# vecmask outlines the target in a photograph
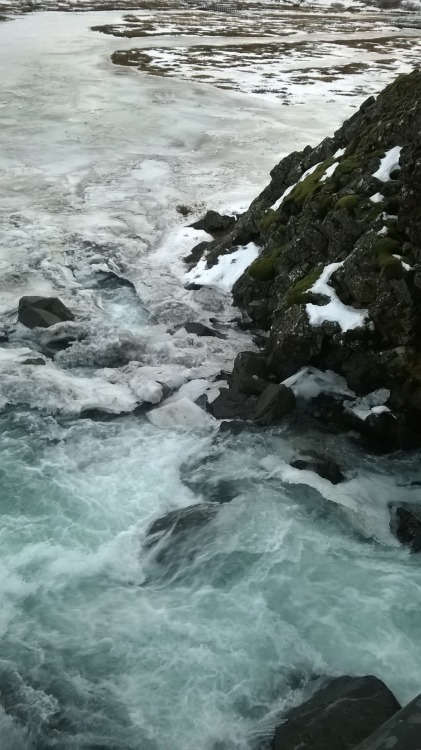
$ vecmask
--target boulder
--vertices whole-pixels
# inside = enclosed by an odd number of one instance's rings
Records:
[[[301,470],[306,470],[313,471],[321,477],[328,480],[333,484],[336,485],[342,482],[345,478],[338,464],[334,461],[330,459],[325,459],[313,461],[298,459],[291,462],[290,465],[294,468]]]
[[[391,504],[389,508],[391,516],[390,523],[390,528],[401,544],[408,546],[412,554],[421,552],[421,504],[402,503],[397,505]]]
[[[153,522],[147,531],[144,546],[147,550],[153,550],[152,559],[169,573],[174,573],[188,561],[192,561],[204,543],[203,530],[216,514],[219,507],[215,504],[207,504],[203,503],[172,511],[157,519]]]
[[[30,329],[41,327],[46,328],[61,322],[74,320],[74,314],[63,304],[59,298],[55,297],[25,296],[19,300],[18,317],[18,321]]]
[[[271,750],[350,750],[368,737],[379,727],[399,711],[399,704],[389,689],[380,680],[373,676],[358,677],[344,676],[332,680],[302,705],[290,710],[284,715],[282,723],[278,726],[270,746]]]
[[[207,409],[215,418],[224,420],[231,419],[246,419],[248,411],[248,403],[249,399],[244,395],[227,388],[221,388],[219,394],[215,400],[207,404]]]
[[[228,232],[234,227],[236,220],[234,217],[226,215],[222,215],[217,212],[212,210],[208,210],[203,218],[190,225],[191,228],[202,230],[213,236],[217,236]]]
[[[155,520],[148,529],[146,533],[147,537],[147,546],[153,546],[165,534],[169,534],[173,536],[185,535],[193,530],[201,527],[214,517],[217,511],[217,506],[213,504],[198,504],[168,512],[163,516]]]
[[[202,337],[206,336],[211,337],[215,337],[223,339],[226,339],[226,335],[223,334],[199,322],[193,322],[187,321],[182,327],[189,333]]]
[[[275,423],[294,410],[296,401],[294,393],[290,388],[283,385],[273,384],[269,384],[262,393],[257,401],[253,411],[253,420],[262,425],[267,425]]]
[[[266,360],[262,355],[251,352],[241,352],[236,358],[234,364],[231,387],[236,392],[248,396],[260,396],[267,386],[270,376]]]
[[[419,695],[384,724],[367,739],[354,750],[397,750],[419,750],[420,746],[421,724],[421,695]]]

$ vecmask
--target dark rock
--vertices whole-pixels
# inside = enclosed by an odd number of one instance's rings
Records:
[[[298,459],[291,462],[291,466],[296,469],[313,471],[321,477],[329,480],[332,484],[336,485],[342,482],[345,478],[338,465],[335,461],[329,459],[312,461]]]
[[[173,536],[180,535],[184,535],[193,529],[197,529],[204,525],[215,516],[217,509],[217,505],[197,504],[186,508],[178,509],[169,512],[163,516],[155,520],[148,529],[146,533],[148,538],[147,545],[152,547],[158,540],[158,535],[169,534]]]
[[[362,742],[355,750],[396,750],[419,750],[420,746],[421,706],[421,694],[415,699],[393,716],[367,739]]]
[[[204,336],[215,337],[223,339],[226,339],[226,335],[223,334],[199,322],[186,322],[183,326],[185,330],[189,333],[194,334],[198,336]]]
[[[29,328],[44,327],[48,327],[60,322],[74,320],[74,315],[58,298],[54,297],[49,298],[34,296],[25,296],[20,299],[19,303],[18,318],[19,322]]]
[[[412,553],[416,553],[421,552],[421,504],[401,503],[403,504],[393,504],[389,506],[391,516],[390,525],[391,532],[396,536],[400,543],[409,547]]]
[[[208,248],[210,243],[205,241],[203,241],[197,245],[191,250],[190,254],[183,259],[186,264],[191,267],[195,266],[199,261],[205,252]]]
[[[282,722],[278,727],[270,746],[272,750],[351,750],[358,743],[370,736],[375,730],[399,711],[400,707],[394,696],[384,684],[374,676],[358,677],[343,676],[333,680],[302,705],[292,709],[285,714]]]
[[[258,399],[253,411],[253,420],[262,425],[267,425],[275,423],[291,412],[295,407],[296,400],[293,391],[284,385],[271,384],[267,386]]]
[[[216,419],[246,419],[248,411],[248,398],[243,394],[239,393],[227,388],[221,388],[219,394],[215,400],[207,405],[207,409]]]
[[[203,285],[192,282],[185,285],[184,286],[185,289],[189,291],[197,291],[201,289]]]
[[[205,231],[213,236],[217,236],[226,233],[232,229],[236,222],[234,217],[226,215],[221,215],[217,212],[212,210],[208,210],[203,218],[189,226],[192,228]]]
[[[233,391],[248,396],[260,396],[267,386],[270,375],[266,360],[262,355],[251,352],[241,352],[236,358],[234,364],[231,386]]]
[[[39,357],[35,357],[33,358],[29,358],[21,362],[23,363],[20,364],[27,365],[32,365],[41,366],[46,364],[45,360]]]

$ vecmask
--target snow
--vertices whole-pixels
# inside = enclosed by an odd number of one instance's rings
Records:
[[[404,270],[408,271],[412,270],[412,266],[411,266],[407,263],[403,261],[402,256],[395,254],[392,256],[401,261],[401,264],[404,269]]]
[[[381,159],[380,168],[372,175],[377,179],[382,182],[388,182],[391,178],[390,176],[393,171],[400,169],[399,160],[400,154],[403,147],[396,146],[386,152],[385,156]]]
[[[220,256],[218,263],[208,269],[206,259],[201,259],[195,268],[188,272],[185,276],[186,281],[204,285],[215,285],[229,292],[235,283],[242,275],[249,265],[259,256],[261,248],[251,241],[248,245],[238,247],[238,249],[230,254]]]
[[[370,197],[370,201],[371,201],[374,203],[379,203],[383,201],[384,199],[384,195],[378,192]]]
[[[331,166],[327,168],[325,173],[321,179],[321,182],[324,182],[333,175],[339,163],[338,161],[335,161]]]
[[[205,412],[188,398],[183,397],[172,403],[166,404],[147,413],[147,417],[152,424],[160,428],[185,430],[198,429],[208,429],[212,428],[215,421],[213,417]]]
[[[383,226],[382,229],[377,232],[377,235],[382,236],[386,236],[388,233],[388,228],[385,226]]]
[[[344,262],[332,263],[325,267],[321,275],[309,291],[329,297],[330,301],[325,305],[316,305],[310,302],[306,306],[307,315],[312,326],[318,326],[327,321],[338,323],[343,333],[349,330],[363,326],[368,314],[368,310],[358,310],[350,306],[345,305],[341,302],[333,288],[329,284],[330,278],[336,270],[343,266]]]
[[[344,148],[337,150],[334,155],[334,158],[337,159],[343,156],[344,154],[346,149]]]
[[[302,182],[305,178],[313,173],[322,162],[319,162],[308,169],[304,172],[300,178],[297,183],[295,183],[287,188],[278,200],[270,207],[272,210],[276,210],[280,207],[284,200],[292,191],[298,183]]]

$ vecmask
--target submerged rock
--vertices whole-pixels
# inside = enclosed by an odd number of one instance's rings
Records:
[[[390,690],[380,680],[373,676],[358,677],[344,676],[333,680],[302,705],[292,709],[285,714],[270,745],[270,750],[351,750],[359,743],[368,737],[380,726],[400,710],[400,706]]]
[[[165,568],[167,572],[172,573],[184,562],[193,559],[204,542],[203,531],[206,526],[217,514],[218,508],[216,504],[203,503],[172,511],[155,520],[147,530],[144,546],[147,550],[153,550],[153,560]]]
[[[283,385],[269,384],[262,393],[258,399],[254,409],[253,416],[254,421],[262,425],[267,425],[275,423],[294,410],[295,404],[295,397],[293,391],[289,388]]]
[[[291,461],[290,465],[295,469],[313,471],[321,477],[328,480],[333,484],[336,485],[344,481],[345,478],[338,464],[334,461],[330,459],[318,460],[314,461],[299,459]]]
[[[412,553],[417,553],[421,552],[421,503],[414,504],[406,503],[389,506],[391,516],[390,523],[390,528],[393,534],[396,536],[400,543],[409,547]]]
[[[63,304],[59,298],[55,297],[25,296],[19,300],[18,317],[18,321],[30,329],[41,327],[46,328],[61,322],[74,320],[74,314]]]
[[[200,322],[196,322],[188,321],[182,327],[189,333],[194,334],[201,337],[205,336],[221,338],[222,339],[226,339],[226,335],[219,332]]]

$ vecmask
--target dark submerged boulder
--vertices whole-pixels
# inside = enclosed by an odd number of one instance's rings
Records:
[[[421,503],[414,504],[406,503],[396,505],[392,504],[389,508],[391,516],[390,523],[390,529],[402,545],[409,546],[411,553],[421,553]]]
[[[189,333],[202,337],[206,336],[211,337],[215,337],[223,339],[226,339],[226,335],[221,333],[210,327],[202,323],[198,322],[188,321],[182,327]]]
[[[285,714],[270,745],[270,750],[350,750],[372,734],[375,730],[399,711],[400,706],[390,690],[380,680],[373,676],[356,677],[344,676],[333,680],[302,705],[292,709]]]
[[[256,403],[253,414],[254,421],[262,425],[269,425],[277,422],[290,413],[295,407],[295,395],[291,389],[283,385],[269,384],[261,394]]]
[[[291,462],[290,465],[294,468],[301,470],[306,470],[313,471],[321,477],[328,480],[333,484],[336,485],[344,481],[345,477],[342,472],[338,464],[334,461],[330,459],[323,459],[314,461],[302,459],[298,459]]]
[[[41,327],[46,328],[61,322],[74,320],[74,314],[56,297],[24,296],[19,300],[18,317],[18,321],[30,329]]]
[[[150,547],[157,543],[166,534],[173,536],[184,537],[191,532],[200,528],[206,524],[215,516],[217,509],[217,505],[201,504],[197,504],[186,508],[178,509],[169,512],[153,522],[146,532],[147,538],[146,546]]]

